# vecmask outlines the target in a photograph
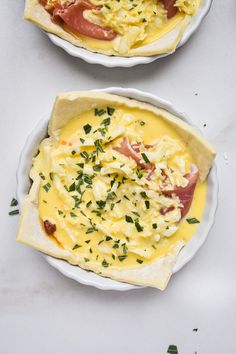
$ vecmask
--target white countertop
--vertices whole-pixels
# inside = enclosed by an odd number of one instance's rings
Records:
[[[1,3],[1,84],[0,150],[1,172],[0,194],[1,198],[0,219],[0,354],[144,354],[165,354],[170,344],[177,344],[180,354],[232,354],[236,352],[236,228],[234,224],[236,216],[236,186],[234,177],[236,156],[236,0],[217,0],[199,30],[187,45],[178,50],[176,54],[148,65],[127,69],[108,69],[94,65],[90,65],[71,57],[53,45],[39,29],[22,20],[23,1],[6,1]],[[109,86],[134,87],[154,93],[173,102],[177,108],[186,112],[218,150],[217,163],[220,186],[219,205],[215,224],[206,243],[191,262],[173,277],[166,291],[161,292],[151,288],[126,292],[107,292],[81,285],[65,277],[48,265],[41,255],[33,249],[15,242],[18,216],[8,216],[10,202],[15,193],[15,173],[21,149],[28,134],[40,118],[48,114],[56,94],[61,91],[99,88]],[[196,333],[192,328],[199,328]]]

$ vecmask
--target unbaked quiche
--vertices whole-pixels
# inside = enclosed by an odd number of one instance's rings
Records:
[[[30,176],[33,182],[24,203],[17,240],[27,244],[49,255],[66,260],[70,263],[113,279],[133,284],[149,286],[164,289],[169,281],[178,253],[193,236],[203,214],[206,199],[207,177],[215,155],[213,148],[188,124],[166,111],[149,104],[110,94],[95,92],[73,92],[60,95],[56,99],[49,124],[48,136],[40,143],[38,155],[34,157]]]
[[[33,22],[48,32],[53,33],[79,47],[86,48],[91,51],[109,55],[124,56],[146,56],[169,53],[173,52],[181,39],[184,31],[193,16],[195,16],[201,4],[201,0],[86,0],[26,0],[25,13],[25,18]]]

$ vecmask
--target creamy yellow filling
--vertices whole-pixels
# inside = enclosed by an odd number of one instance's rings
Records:
[[[166,18],[166,12],[161,1],[159,2],[153,0],[143,1],[136,3],[127,0],[123,0],[119,2],[111,0],[95,0],[92,2],[96,5],[103,5],[103,9],[99,10],[85,11],[84,15],[87,20],[93,23],[100,25],[105,28],[110,28],[114,30],[118,33],[117,37],[111,41],[98,40],[87,36],[81,35],[67,26],[66,24],[62,26],[65,30],[77,38],[79,38],[88,44],[92,49],[97,50],[101,49],[104,50],[114,50],[121,54],[126,54],[129,50],[150,44],[160,39],[173,30],[184,18],[186,14],[192,16],[196,13],[200,5],[200,0],[178,0],[176,4],[178,7],[179,11],[173,18],[169,19]]]
[[[184,13],[178,13],[171,19],[164,23],[163,24],[158,30],[151,28],[148,29],[147,35],[144,40],[140,41],[139,41],[132,46],[132,48],[135,48],[147,45],[154,42],[158,40],[170,32],[182,21],[184,17]],[[91,47],[98,50],[100,49],[107,50],[112,49],[114,41],[109,41],[99,40],[86,36],[82,35],[68,27],[66,24],[63,24],[63,28],[69,33],[73,35],[74,37],[79,38],[85,42]]]
[[[147,191],[147,185],[142,184],[143,178],[132,181],[128,174],[136,169],[134,161],[125,157],[114,151],[111,147],[120,145],[124,136],[128,137],[130,141],[135,141],[145,144],[155,143],[162,144],[163,137],[167,137],[168,148],[165,153],[170,156],[158,162],[156,166],[167,162],[169,166],[177,171],[172,177],[180,181],[184,185],[184,179],[176,166],[176,160],[184,162],[184,169],[188,172],[193,161],[191,152],[172,128],[158,116],[150,112],[123,106],[113,106],[109,116],[107,112],[107,107],[100,107],[98,112],[106,112],[100,115],[95,115],[93,110],[88,111],[70,120],[59,133],[58,140],[50,138],[42,142],[38,156],[34,160],[34,165],[31,176],[41,175],[41,184],[39,194],[39,214],[42,221],[48,220],[56,225],[55,238],[63,248],[80,254],[88,262],[94,262],[119,269],[135,267],[145,265],[168,253],[179,240],[189,241],[194,234],[198,224],[189,224],[184,218],[181,222],[177,212],[171,212],[162,218],[159,214],[160,205],[150,195],[150,206],[146,211],[144,201],[139,198],[137,190],[142,187]],[[118,198],[114,198],[114,211],[119,214],[112,214],[111,207],[113,195],[111,194],[111,200],[107,199],[106,211],[98,205],[104,198],[104,181],[109,184],[108,180],[114,176],[114,171],[108,176],[106,169],[119,159],[120,167],[116,184],[121,183],[115,192]],[[97,162],[86,162],[82,155],[85,150],[89,156],[94,150],[95,146],[83,146],[92,144],[93,131],[106,126],[102,122],[108,118],[110,122],[104,136],[97,140],[107,139],[106,144],[102,144],[103,152],[98,151]],[[192,205],[187,217],[201,220],[205,204],[207,182],[197,184]],[[83,169],[88,176],[81,188],[86,187],[82,196],[82,203],[78,204],[79,195],[74,191],[73,183],[77,184],[81,163],[85,163]],[[176,231],[170,236],[164,236],[166,230],[161,229],[159,237],[151,226],[155,223],[154,212],[158,222],[165,217],[168,230],[176,226]],[[140,226],[146,225],[141,233],[133,224],[137,217],[130,210],[139,212],[138,222]],[[132,217],[133,223],[126,222],[124,214]],[[94,172],[93,167],[98,165],[103,166],[102,170]],[[149,188],[154,192],[158,186],[151,182]],[[174,198],[173,205],[179,206],[178,198]],[[91,128],[90,133],[84,133],[88,124]],[[113,153],[117,159],[113,161],[108,160]],[[122,184],[122,176],[126,176],[127,180]],[[109,193],[106,185],[105,196]],[[100,132],[93,133],[98,137]],[[123,158],[126,163],[120,163]],[[132,204],[137,199],[136,206]],[[154,178],[158,182],[158,175]],[[74,200],[70,195],[75,195]],[[135,191],[136,195],[131,194]]]

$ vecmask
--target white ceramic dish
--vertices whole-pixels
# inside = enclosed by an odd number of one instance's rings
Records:
[[[174,269],[174,273],[180,270],[186,263],[190,261],[205,241],[214,221],[214,218],[217,206],[218,184],[215,164],[214,163],[208,178],[207,200],[202,221],[198,228],[196,233],[187,245],[183,248],[178,256]],[[20,209],[22,209],[23,201],[30,188],[31,183],[28,175],[31,167],[32,158],[37,152],[39,143],[47,136],[48,116],[47,119],[41,120],[33,130],[29,136],[22,151],[17,172],[17,197]],[[117,290],[121,291],[133,289],[140,287],[129,284],[123,283],[107,278],[102,277],[92,272],[89,272],[78,267],[71,265],[65,261],[48,256],[44,256],[48,262],[66,276],[75,280],[80,283],[93,286],[103,290]],[[112,87],[110,88],[93,91],[102,91],[132,98],[149,103],[156,106],[163,108],[179,117],[181,119],[193,125],[189,119],[185,114],[179,112],[173,107],[171,103],[151,94],[134,89]]]
[[[46,33],[52,42],[63,49],[72,56],[83,59],[85,61],[92,64],[98,64],[102,65],[106,67],[132,67],[139,64],[147,64],[170,54],[159,55],[146,57],[139,56],[127,58],[123,57],[109,56],[97,53],[94,53],[82,48],[77,47],[55,35],[50,33]],[[190,23],[186,29],[181,40],[178,45],[178,48],[184,45],[193,34],[197,30],[200,25],[202,21],[209,11],[213,0],[202,0],[202,5],[195,16],[192,19]]]

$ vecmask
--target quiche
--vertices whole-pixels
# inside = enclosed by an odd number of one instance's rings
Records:
[[[62,38],[76,46],[88,49],[93,52],[103,53],[107,55],[124,56],[147,56],[170,53],[174,51],[182,37],[184,31],[193,17],[197,12],[201,4],[199,0],[99,0],[26,0],[25,10],[24,14],[26,19],[31,21],[45,30]]]
[[[21,215],[17,240],[27,244],[47,254],[67,261],[72,264],[106,277],[132,284],[155,287],[163,290],[169,281],[179,252],[193,236],[202,218],[206,200],[207,178],[215,156],[215,151],[207,141],[192,127],[177,117],[163,109],[136,100],[100,92],[72,92],[59,95],[56,99],[49,122],[48,135],[40,144],[38,154],[33,158],[30,176],[32,183],[29,193],[26,197]]]

